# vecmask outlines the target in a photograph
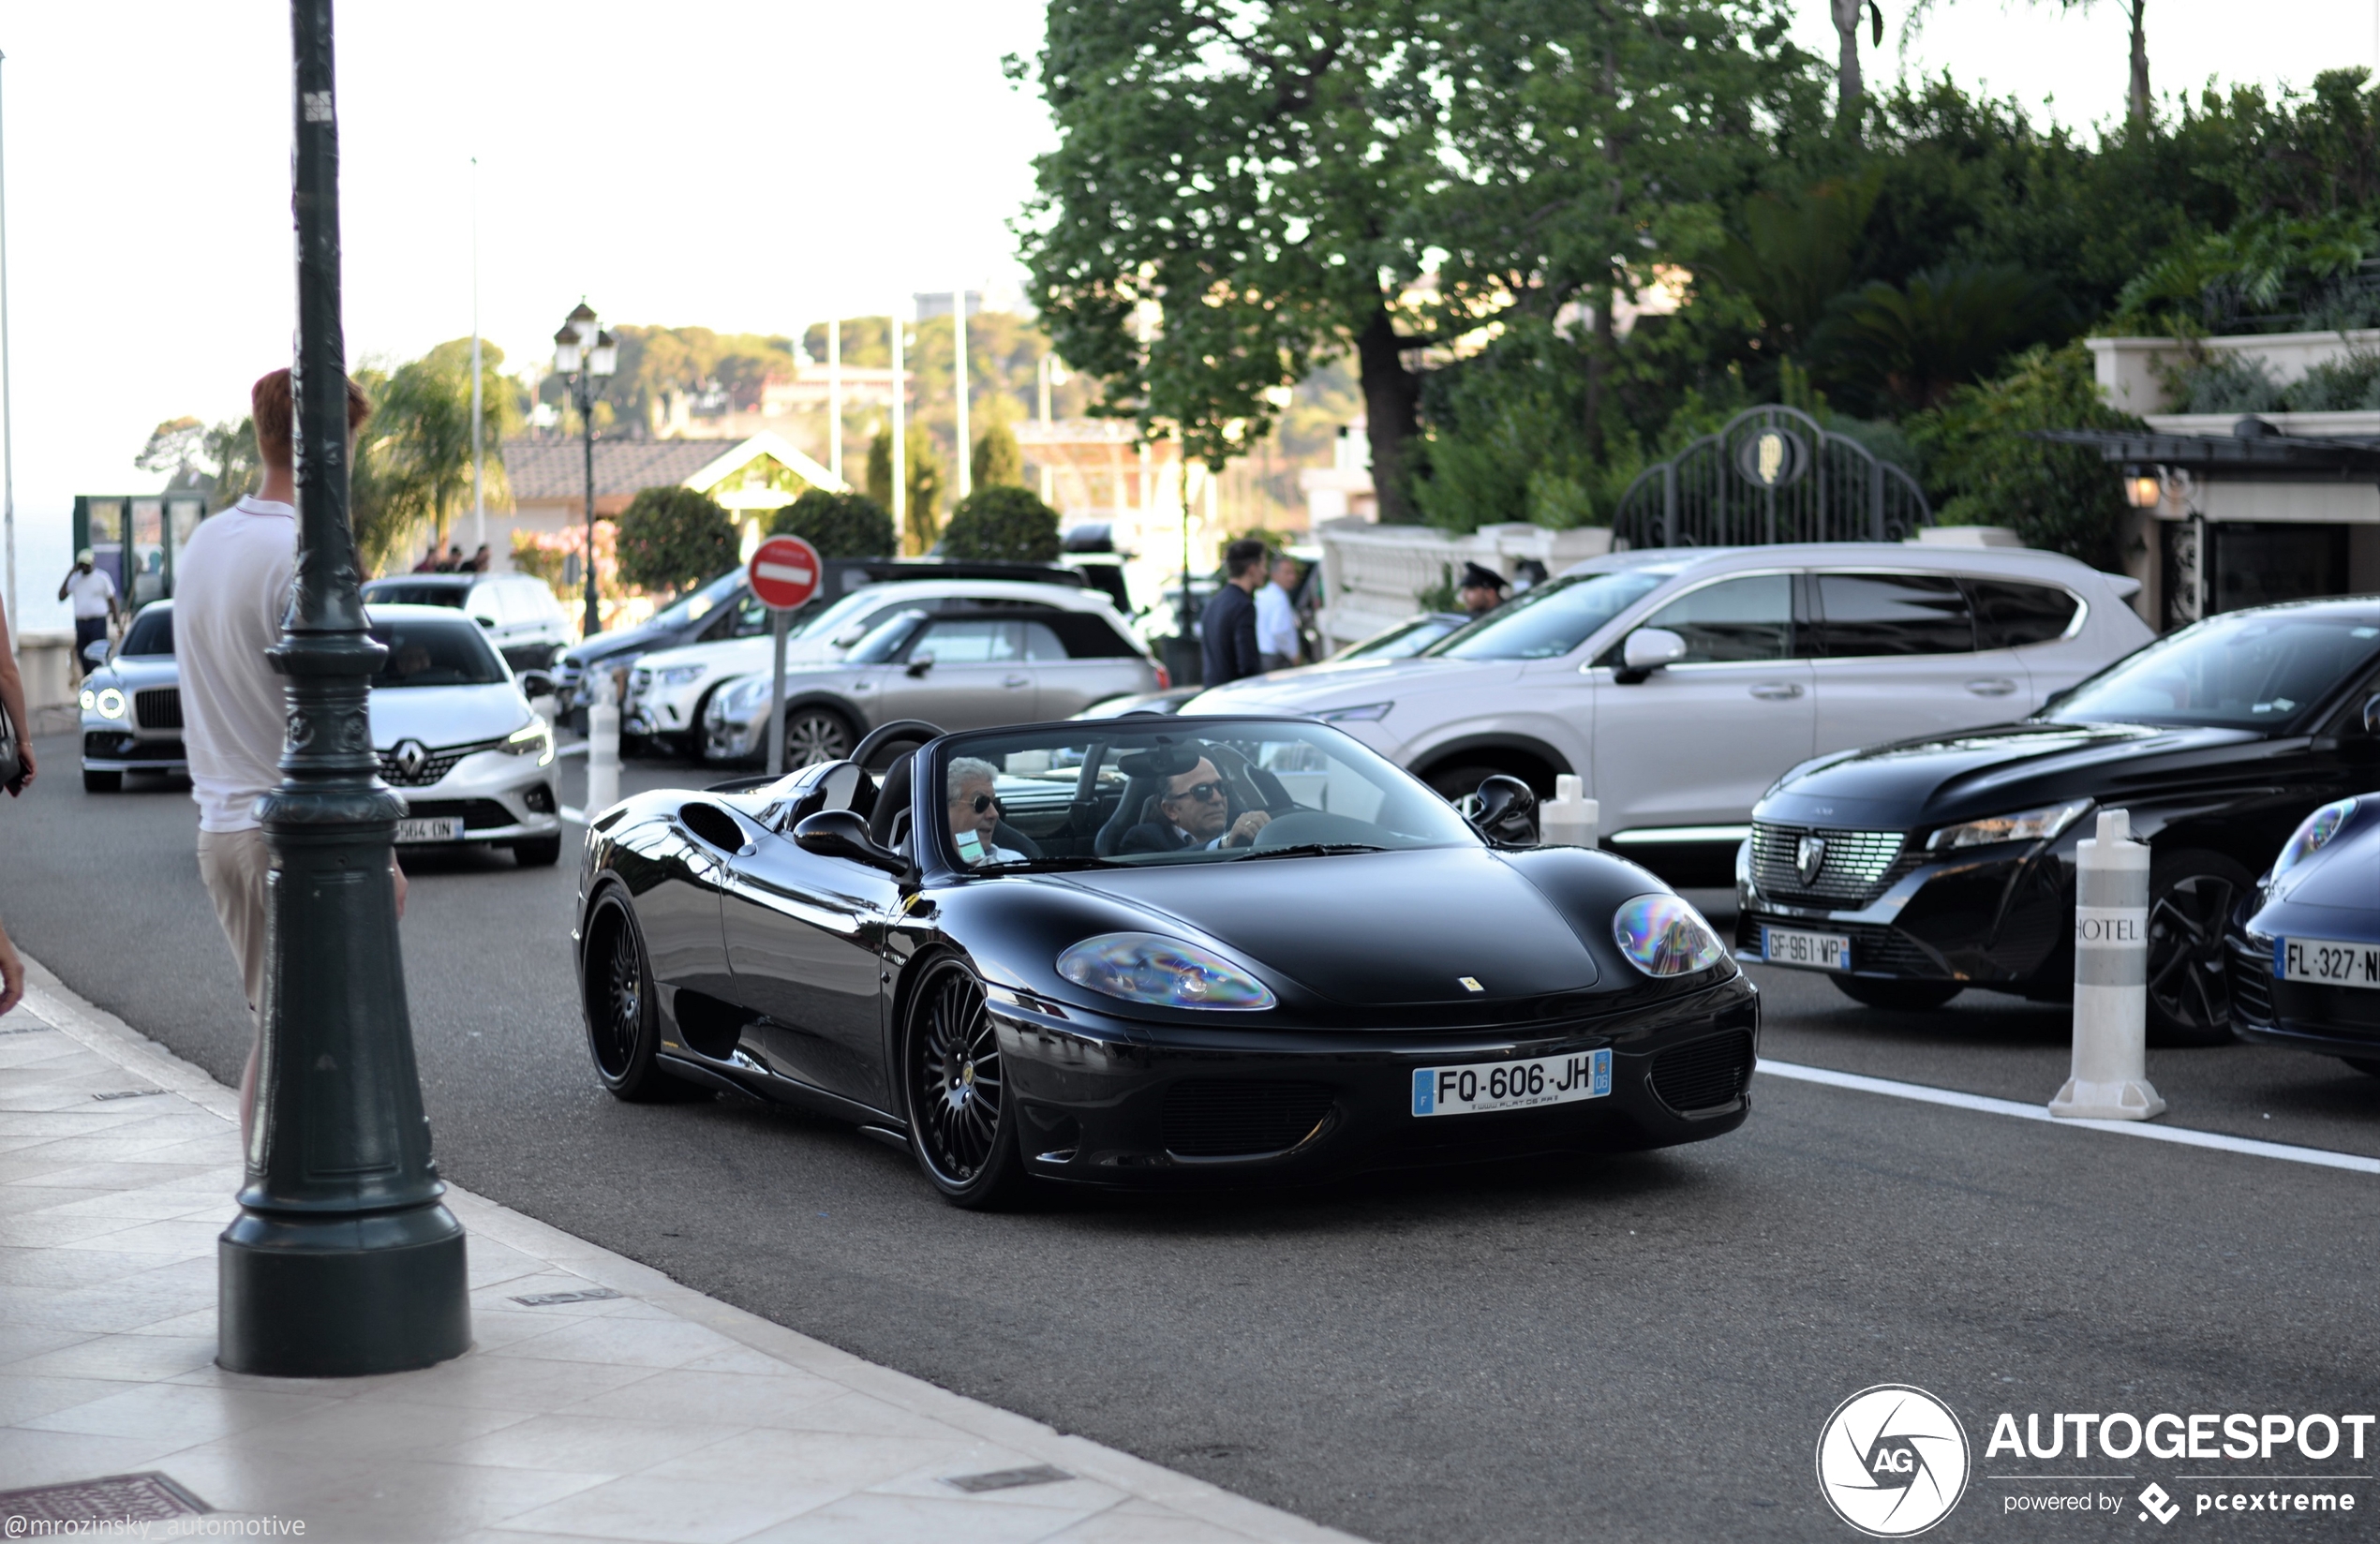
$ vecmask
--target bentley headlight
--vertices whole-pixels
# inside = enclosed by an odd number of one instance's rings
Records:
[[[79,698],[80,706],[84,711],[92,711],[96,709],[97,694],[93,690],[86,687],[81,690]]]
[[[1688,974],[1715,965],[1726,952],[1712,928],[1688,902],[1672,893],[1643,895],[1622,903],[1614,915],[1613,929],[1617,946],[1634,966],[1652,977],[1666,977]]]
[[[2041,841],[2056,838],[2091,808],[2093,801],[2087,798],[2001,816],[1990,817],[1943,827],[1931,835],[1926,841],[1926,851],[1937,852],[2000,843]]]
[[[2276,880],[2326,846],[2335,838],[2358,807],[2358,798],[2350,797],[2327,804],[2313,811],[2300,824],[2282,850],[2271,868],[2269,879]]]
[[[104,719],[116,720],[124,717],[126,710],[126,701],[123,692],[114,687],[108,687],[97,691],[96,699],[96,709]]]
[[[1247,1011],[1268,1009],[1276,1003],[1272,993],[1243,968],[1195,944],[1150,933],[1123,932],[1097,936],[1071,946],[1057,958],[1058,973],[1078,986],[1129,1002],[1173,1007]]]
[[[1393,702],[1381,702],[1372,704],[1320,711],[1316,716],[1321,722],[1331,723],[1361,721],[1376,721],[1383,719],[1393,706]]]
[[[659,672],[657,679],[660,686],[665,689],[682,687],[692,683],[701,677],[707,667],[699,663],[667,668]]]

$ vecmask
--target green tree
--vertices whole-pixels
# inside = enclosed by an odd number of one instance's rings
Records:
[[[420,538],[423,526],[443,550],[454,520],[469,508],[474,463],[469,337],[438,344],[424,356],[385,373],[369,367],[354,372],[375,407],[359,438],[351,466],[351,515],[360,550],[373,566],[382,566]],[[492,506],[509,499],[500,446],[520,423],[517,397],[500,373],[502,349],[483,343],[483,494]]]
[[[944,556],[961,559],[1048,562],[1056,560],[1062,549],[1058,514],[1035,495],[1019,486],[997,485],[978,489],[959,503],[942,538]]]
[[[923,435],[905,436],[905,454],[908,464],[905,538],[910,555],[921,556],[930,551],[940,538],[940,507],[945,489],[943,465]]]
[[[736,566],[740,540],[736,525],[723,509],[706,495],[679,485],[641,489],[617,520],[617,551],[620,578],[630,586],[651,591],[674,593],[689,589]]]
[[[196,417],[186,416],[157,424],[143,449],[134,459],[135,468],[145,471],[165,473],[175,482],[186,482],[196,474],[198,458],[203,453],[206,426]]]
[[[894,556],[896,543],[891,518],[883,506],[868,494],[854,492],[838,494],[813,488],[772,515],[768,528],[770,534],[796,535],[810,542],[822,557],[878,557]]]
[[[1841,299],[1815,333],[1812,350],[1829,381],[1858,393],[1853,411],[1883,407],[1897,413],[1939,406],[1955,388],[1977,383],[2018,347],[2064,331],[2059,297],[2040,279],[2011,264],[1970,264],[1921,271],[1900,287],[1878,279]]]
[[[971,459],[972,486],[978,489],[995,486],[1022,486],[1024,482],[1021,450],[1013,433],[1004,423],[996,422],[975,441]]]
[[[204,432],[201,454],[214,466],[208,503],[210,514],[229,507],[254,488],[261,468],[251,417],[244,416],[240,420],[220,422]]]

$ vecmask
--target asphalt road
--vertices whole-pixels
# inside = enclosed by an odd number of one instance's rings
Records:
[[[1380,1541],[1855,1537],[1821,1504],[1811,1462],[1821,1423],[1846,1395],[1878,1382],[1915,1383],[1948,1401],[1979,1444],[1999,1412],[2373,1412],[2380,1178],[1762,1077],[1748,1125],[1719,1141],[1638,1157],[1365,1181],[1325,1191],[1193,1198],[1064,1197],[1019,1215],[961,1215],[934,1201],[902,1155],[840,1128],[750,1101],[629,1107],[602,1095],[587,1068],[567,958],[572,869],[522,870],[495,854],[416,858],[404,941],[411,1013],[442,1171],[461,1183],[852,1352]],[[22,945],[83,994],[223,1077],[235,1076],[247,1032],[231,966],[196,874],[187,793],[161,784],[88,797],[74,783],[72,741],[47,740],[37,791],[0,813],[0,914]],[[1925,1016],[1860,1009],[1812,977],[1763,970],[1766,1057],[2039,1103],[2066,1070],[2063,1013],[1976,994]],[[2173,1125],[2380,1155],[2380,1082],[2315,1057],[2242,1047],[2150,1055]],[[2367,1462],[2074,1462],[1977,1457],[1972,1489],[1936,1537],[2136,1537],[2136,1510],[2010,1514],[2008,1497],[2087,1489],[1984,1477],[2120,1472],[2189,1496],[2176,1474],[2380,1473],[2380,1433]],[[2224,1539],[2363,1534],[2380,1487],[2361,1481],[2355,1516],[2184,1517],[2175,1526]],[[629,786],[695,780],[690,770],[632,763]]]

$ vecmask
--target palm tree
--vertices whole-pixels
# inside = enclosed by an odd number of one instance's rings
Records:
[[[359,440],[353,463],[353,521],[360,555],[376,569],[409,548],[426,524],[439,548],[443,551],[452,523],[469,503],[473,460],[469,338],[449,340],[385,376],[358,371],[376,407]],[[500,375],[501,349],[483,343],[483,382],[484,449],[488,499],[498,504],[508,497],[500,448],[504,437],[517,428],[520,415],[515,391]]]

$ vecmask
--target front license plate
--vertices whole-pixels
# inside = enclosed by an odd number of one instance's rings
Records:
[[[2380,945],[2283,937],[2275,941],[2275,975],[2282,980],[2380,989]]]
[[[409,844],[459,841],[463,836],[463,821],[457,817],[401,819],[396,823],[394,841],[397,844]]]
[[[1850,936],[1763,926],[1762,958],[1767,962],[1798,967],[1839,971],[1851,970],[1851,943]]]
[[[1611,1091],[1613,1051],[1605,1049],[1518,1062],[1498,1062],[1414,1070],[1412,1086],[1413,1114],[1418,1117],[1467,1114],[1520,1109],[1608,1096]]]

